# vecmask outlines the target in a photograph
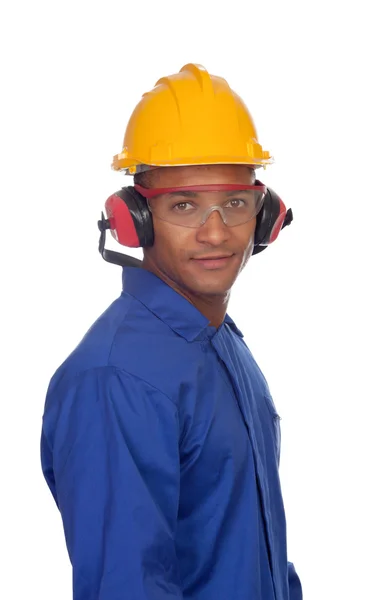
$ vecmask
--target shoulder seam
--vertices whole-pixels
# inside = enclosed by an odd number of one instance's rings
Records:
[[[108,364],[108,366],[112,366],[110,364],[110,359],[111,355],[115,342],[116,337],[119,332],[120,328],[122,324],[126,318],[127,312],[130,307],[132,299],[132,295],[128,295],[129,300],[128,305],[126,308],[126,311],[124,311],[123,317],[120,321],[116,329],[112,340],[110,344],[110,347],[108,356],[107,360]],[[126,294],[122,292],[120,297],[121,297]]]
[[[144,383],[154,390],[158,392],[167,399],[178,409],[177,403],[164,392],[143,378],[125,369],[118,367],[114,365],[102,365],[100,366],[90,367],[90,368],[79,371],[73,373],[71,377],[64,377],[61,383],[65,381],[72,382],[85,374],[93,371],[95,373],[100,371],[104,371],[108,370],[130,376]]]

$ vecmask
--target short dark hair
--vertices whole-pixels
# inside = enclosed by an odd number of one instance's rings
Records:
[[[139,185],[146,188],[150,187],[151,177],[151,172],[149,171],[146,171],[138,173],[135,174],[133,179],[134,183],[134,185]]]
[[[137,172],[134,176],[134,185],[139,185],[143,187],[149,188],[151,186],[152,180],[152,170],[148,170],[138,173]],[[254,183],[256,179],[256,171],[254,167],[249,166],[250,171],[252,172],[253,182]]]

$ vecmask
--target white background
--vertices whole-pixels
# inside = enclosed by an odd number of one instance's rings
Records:
[[[274,154],[276,163],[259,177],[278,192],[294,212],[295,222],[282,232],[276,244],[252,260],[236,284],[229,309],[266,376],[282,421],[281,475],[288,526],[289,559],[294,562],[303,583],[305,600],[324,600],[381,598],[381,384],[381,115],[380,19],[377,15],[378,2],[301,1],[221,2],[42,1],[9,3],[0,14],[1,74],[1,177],[2,240],[1,265],[1,397],[0,434],[2,482],[1,493],[1,562],[0,597],[6,599],[70,600],[71,596],[71,570],[66,550],[60,516],[40,471],[39,438],[45,393],[51,375],[97,317],[121,291],[120,269],[103,261],[97,251],[98,237],[97,222],[106,198],[127,181],[109,168],[113,155],[120,151],[127,119],[143,92],[150,90],[161,76],[175,73],[187,62],[199,62],[214,74],[225,77],[246,102],[253,115],[263,147]]]

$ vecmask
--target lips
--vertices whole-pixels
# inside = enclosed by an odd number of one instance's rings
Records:
[[[193,261],[199,266],[205,269],[221,269],[227,266],[234,255],[221,255],[219,256],[214,256],[199,258],[194,258]]]
[[[229,258],[233,255],[217,255],[215,256],[207,256],[196,258],[194,259],[197,260],[217,260],[225,258]]]

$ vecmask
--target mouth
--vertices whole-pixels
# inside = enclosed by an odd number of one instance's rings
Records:
[[[197,265],[205,269],[218,269],[225,268],[229,264],[232,259],[234,255],[207,256],[199,258],[192,259]]]

